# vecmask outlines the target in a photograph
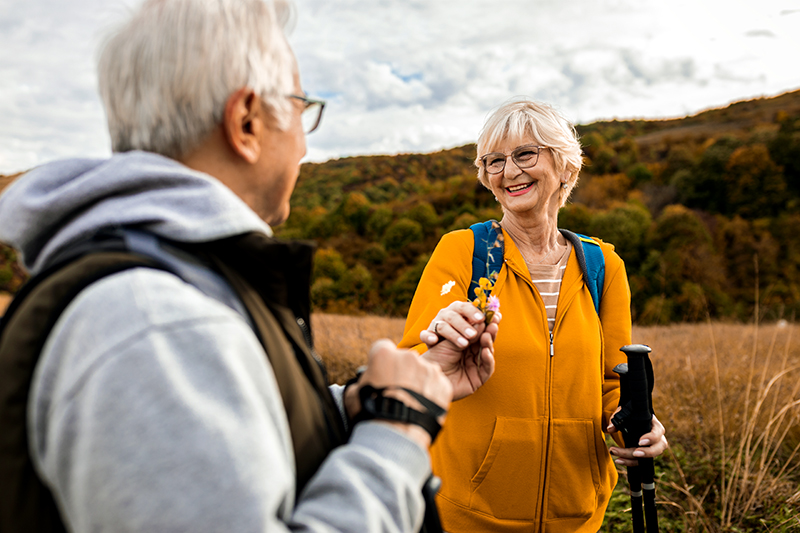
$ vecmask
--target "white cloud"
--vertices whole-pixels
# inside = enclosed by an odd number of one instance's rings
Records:
[[[749,2],[551,2],[394,3],[389,12],[382,3],[362,4],[352,11],[333,1],[309,10],[304,20],[301,0],[299,25],[293,38],[309,90],[336,94],[319,136],[309,138],[311,159],[321,159],[337,154],[429,150],[474,140],[488,111],[506,99],[523,94],[554,103],[569,117],[582,123],[601,118],[678,116],[746,97],[780,93],[800,86],[800,75],[786,68],[793,60],[788,50],[800,48],[800,40],[780,13],[786,2],[763,2],[756,11]],[[402,85],[404,92],[393,92],[388,84],[377,85],[361,82],[365,67],[372,58],[379,58],[386,71],[398,76],[415,76]],[[313,36],[327,43],[325,55],[316,54]],[[360,114],[360,119],[336,123],[342,116]],[[431,122],[448,124],[447,128],[430,131]],[[317,73],[315,59],[322,57],[325,64]],[[769,31],[775,38],[751,37]],[[351,31],[341,33],[335,28],[347,26]],[[381,106],[370,105],[384,99]],[[368,94],[380,89],[381,95]]]
[[[572,2],[537,0],[476,1],[436,0],[296,0],[297,20],[290,38],[297,55],[306,91],[329,100],[322,127],[308,138],[310,161],[355,154],[430,151],[474,141],[487,112],[509,98],[524,94],[552,103],[574,121],[585,122],[603,118],[673,117],[749,97],[774,94],[800,87],[800,72],[794,67],[800,44],[800,11],[795,0],[763,0],[755,4],[749,0],[583,0]],[[109,151],[103,113],[95,89],[94,56],[103,29],[138,0],[71,0],[4,0],[0,8],[0,173],[24,169],[56,157],[108,155]]]
[[[50,1],[7,0],[0,4],[0,114],[0,173],[23,170],[55,158],[70,157],[102,157],[110,154],[108,136],[105,130],[105,119],[95,87],[94,54],[101,35],[112,19],[123,11],[125,4],[92,0]]]

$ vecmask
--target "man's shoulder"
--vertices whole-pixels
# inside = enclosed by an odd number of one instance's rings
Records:
[[[187,372],[196,367],[199,360],[209,361],[212,367],[226,364],[224,355],[231,345],[236,345],[243,357],[251,353],[247,359],[251,368],[261,368],[262,355],[258,341],[242,317],[225,305],[214,300],[173,274],[149,268],[133,268],[98,280],[80,292],[64,310],[49,335],[37,364],[31,398],[37,403],[48,403],[50,397],[72,398],[90,382],[130,383],[134,381],[145,387],[155,373],[166,374]]]
[[[94,282],[80,292],[66,308],[50,336],[81,342],[93,341],[89,351],[102,351],[110,346],[119,345],[142,336],[149,330],[171,328],[183,323],[226,320],[241,321],[239,316],[228,307],[207,296],[195,287],[171,273],[150,268],[140,267],[113,274]]]

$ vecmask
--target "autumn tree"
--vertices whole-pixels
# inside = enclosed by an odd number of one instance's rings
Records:
[[[793,197],[795,210],[800,207],[797,202],[800,196],[800,115],[790,116],[784,113],[779,121],[780,125],[779,132],[769,144],[769,152],[774,162],[782,167],[784,176],[787,186]]]
[[[781,170],[772,160],[765,145],[760,143],[740,147],[733,152],[726,166],[725,178],[728,194],[728,203],[731,214],[737,214],[747,218],[774,216],[781,212],[786,202],[786,187]]]
[[[742,143],[737,139],[732,137],[723,137],[707,148],[704,152],[696,166],[686,174],[682,175],[676,186],[680,201],[690,208],[702,209],[714,213],[729,214],[729,198],[727,193],[728,183],[725,177],[728,163],[733,153]]]
[[[646,237],[652,221],[649,211],[640,203],[632,202],[598,214],[591,220],[591,235],[599,237],[605,241],[614,244],[616,251],[625,262],[628,270],[634,271],[638,270],[644,258]]]
[[[646,240],[648,255],[639,273],[645,281],[637,280],[640,291],[637,296],[640,312],[639,318],[642,323],[666,323],[683,320],[697,320],[703,318],[707,310],[713,310],[728,304],[723,288],[722,264],[714,253],[711,235],[696,214],[681,205],[673,205],[666,208],[651,227]]]
[[[761,294],[778,280],[778,246],[765,224],[758,221],[751,221],[735,216],[732,220],[721,219],[716,236],[717,247],[724,262],[729,294],[739,305],[735,312],[740,319],[747,319],[755,302],[755,287],[758,282]]]

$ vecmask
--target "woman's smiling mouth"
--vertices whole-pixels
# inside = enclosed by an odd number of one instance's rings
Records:
[[[516,185],[506,188],[510,196],[517,196],[525,193],[532,187],[533,183],[531,183]]]

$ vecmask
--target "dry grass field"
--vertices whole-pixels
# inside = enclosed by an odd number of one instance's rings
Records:
[[[357,368],[367,363],[367,354],[372,343],[380,338],[387,338],[397,343],[401,340],[404,326],[404,319],[373,316],[356,316],[325,314],[312,314],[312,325],[315,348],[324,360],[328,371],[330,382],[343,384],[356,373]]]
[[[800,532],[800,325],[785,322],[779,325],[689,324],[653,327],[633,327],[633,341],[651,346],[655,375],[654,408],[667,429],[671,449],[657,461],[660,530],[668,532]],[[344,384],[366,360],[371,342],[384,337],[398,343],[403,333],[404,319],[314,314],[312,318],[316,348],[326,363],[331,381]],[[629,501],[623,472],[607,513],[603,532],[630,532]],[[0,297],[0,314],[6,302]]]
[[[659,509],[662,531],[709,532],[800,531],[800,326],[785,322],[779,325],[695,324],[633,328],[633,341],[650,345],[655,375],[654,408],[668,431],[671,449],[657,462]],[[384,336],[398,342],[402,335],[404,320],[398,319],[315,314],[312,318],[317,350],[328,365],[331,381],[344,383],[366,359],[366,354],[373,341]],[[608,513],[604,531],[630,531],[629,502],[622,477]]]

